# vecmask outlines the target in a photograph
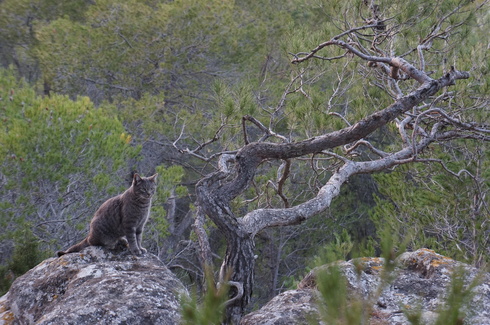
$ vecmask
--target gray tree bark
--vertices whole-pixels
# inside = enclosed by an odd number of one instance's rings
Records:
[[[230,206],[231,201],[246,190],[254,177],[257,168],[264,160],[273,159],[284,160],[321,152],[328,149],[352,143],[363,138],[433,96],[443,88],[454,84],[455,80],[469,78],[469,73],[452,70],[439,79],[433,79],[400,58],[384,59],[366,57],[371,61],[379,60],[397,68],[422,84],[411,93],[396,100],[391,106],[372,114],[350,127],[299,142],[282,144],[263,142],[250,143],[241,148],[236,155],[222,155],[221,170],[207,176],[198,183],[196,188],[199,206],[203,211],[216,225],[226,238],[227,248],[222,267],[220,281],[224,281],[223,275],[228,271],[232,272],[231,280],[242,284],[244,292],[242,296],[229,306],[227,312],[228,317],[227,322],[237,324],[252,295],[254,273],[254,236],[264,228],[298,224],[328,208],[335,197],[339,194],[341,185],[353,175],[361,173],[369,173],[386,169],[402,163],[414,161],[416,154],[433,142],[452,138],[460,135],[453,132],[442,132],[436,124],[432,132],[415,145],[408,146],[400,151],[373,161],[356,162],[340,157],[345,163],[321,189],[315,198],[296,206],[282,209],[260,209],[253,211],[242,217],[235,216]]]

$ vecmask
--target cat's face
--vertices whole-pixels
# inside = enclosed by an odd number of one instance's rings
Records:
[[[152,197],[155,193],[156,189],[156,181],[158,174],[156,174],[150,177],[141,177],[137,174],[135,174],[133,178],[133,185],[134,191],[136,195],[142,198],[148,199]]]

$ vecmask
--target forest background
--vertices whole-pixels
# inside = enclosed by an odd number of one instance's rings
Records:
[[[330,57],[343,58],[292,64],[295,54],[305,52],[372,15],[373,1],[329,1],[299,0],[217,1],[99,0],[95,1],[5,0],[0,2],[0,139],[0,289],[5,293],[12,280],[58,250],[68,247],[86,236],[88,222],[100,204],[129,186],[134,171],[144,175],[159,172],[159,186],[142,245],[161,258],[185,283],[201,285],[204,275],[194,223],[197,215],[195,189],[198,180],[217,169],[219,156],[235,153],[249,141],[263,141],[267,138],[286,139],[291,142],[340,129],[393,102],[394,95],[383,85],[384,78],[363,61],[340,50],[333,50]],[[362,174],[351,177],[328,209],[298,225],[266,229],[257,234],[254,291],[248,308],[255,308],[293,285],[316,264],[358,256],[379,256],[383,242],[389,240],[395,250],[425,248],[480,267],[489,262],[489,189],[490,181],[488,141],[459,140],[433,146],[427,151],[433,161],[403,165],[373,174]],[[386,50],[415,63],[418,49],[425,35],[435,35],[425,53],[425,67],[440,76],[453,65],[470,73],[470,79],[459,80],[440,102],[463,120],[489,126],[489,7],[486,1],[450,1],[376,1],[384,25],[397,25],[384,44]],[[291,162],[266,161],[259,169],[247,191],[232,202],[237,216],[259,208],[295,206],[313,197],[340,165],[339,155],[348,153],[350,159],[371,157],[368,149],[336,148],[331,154],[303,156]],[[366,140],[380,150],[389,151],[400,143],[398,120],[373,132]],[[212,221],[206,219],[203,224],[211,247],[213,264],[218,270],[226,251],[226,241]],[[287,179],[280,178],[288,167]]]

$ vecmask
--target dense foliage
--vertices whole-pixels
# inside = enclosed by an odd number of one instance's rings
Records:
[[[488,49],[489,9],[487,1],[316,1],[304,0],[270,1],[112,0],[80,1],[4,0],[0,5],[0,63],[5,67],[0,73],[0,214],[3,278],[20,275],[27,268],[15,268],[23,251],[34,262],[82,238],[91,215],[104,200],[126,188],[134,170],[146,175],[158,171],[161,175],[152,218],[144,238],[146,245],[184,279],[196,284],[205,278],[199,262],[198,241],[191,225],[199,212],[194,206],[194,187],[198,180],[217,168],[220,153],[235,153],[249,141],[293,142],[343,128],[391,104],[402,93],[416,89],[415,80],[391,81],[381,68],[371,66],[340,48],[332,48],[324,57],[317,53],[317,59],[293,65],[289,62],[343,31],[376,22],[376,28],[364,29],[356,44],[377,53],[396,55],[439,77],[454,67],[471,72],[471,79],[458,82],[425,108],[441,107],[457,113],[461,121],[489,125],[490,58]],[[426,162],[401,166],[373,175],[357,175],[350,180],[329,210],[299,225],[264,230],[256,236],[257,274],[251,308],[257,307],[280,291],[293,286],[296,280],[318,262],[360,254],[380,254],[384,235],[389,233],[395,249],[429,247],[442,254],[480,266],[489,261],[489,143],[462,139],[432,147],[419,155]],[[268,161],[261,165],[248,191],[233,201],[233,209],[238,216],[259,208],[289,208],[312,198],[341,164],[340,154],[351,159],[374,159],[373,151],[339,146],[328,154],[308,155],[292,161]],[[389,152],[404,144],[398,134],[399,120],[374,132],[366,139],[380,150]],[[212,263],[219,266],[226,250],[222,235],[208,219],[203,223],[213,252]],[[413,127],[426,123],[422,118],[410,122]]]

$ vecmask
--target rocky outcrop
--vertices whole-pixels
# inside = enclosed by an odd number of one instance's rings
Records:
[[[385,280],[385,268],[383,258],[362,258],[349,261],[333,263],[341,270],[347,281],[348,295],[351,300],[361,300],[371,308],[369,315],[369,324],[395,324],[400,325],[411,324],[406,317],[406,313],[420,316],[420,324],[434,324],[439,315],[440,311],[447,307],[446,303],[453,279],[460,271],[467,287],[475,279],[476,286],[471,290],[472,294],[460,310],[461,324],[490,325],[490,274],[438,254],[430,250],[421,249],[414,252],[406,252],[397,258],[394,269],[389,278]],[[326,265],[313,270],[298,284],[298,289],[285,292],[277,296],[259,310],[243,317],[241,325],[256,325],[311,324],[313,319],[319,324],[318,302],[320,295],[317,289],[317,274],[321,271],[329,268],[333,265]]]
[[[78,253],[67,254],[59,258],[49,258],[16,280],[7,294],[0,298],[0,324],[89,324],[178,324],[180,320],[180,312],[179,295],[187,295],[187,291],[178,279],[154,255],[148,254],[143,257],[134,257],[127,252],[117,253],[111,252],[98,247],[89,247]]]
[[[259,310],[243,317],[240,323],[242,325],[280,325],[303,324],[308,325],[317,323],[312,320],[318,320],[318,310],[316,302],[320,296],[318,291],[314,289],[299,289],[284,292],[276,296],[269,302]]]
[[[171,325],[180,323],[180,312],[179,295],[187,295],[186,289],[164,265],[154,255],[148,254],[143,257],[134,257],[127,252],[115,253],[96,247],[89,247],[79,253],[68,254],[58,258],[49,258],[16,280],[7,294],[0,298],[0,324],[166,324]],[[460,311],[461,321],[465,324],[490,325],[490,274],[425,249],[408,252],[397,257],[394,269],[386,281],[384,260],[380,258],[361,258],[345,262],[337,262],[332,265],[338,266],[347,281],[348,296],[350,301],[362,300],[369,311],[369,325],[389,324],[408,325],[407,312],[417,314],[421,317],[419,324],[434,324],[440,313],[444,309],[455,274],[460,271],[467,285],[475,280],[476,284],[471,295]],[[241,325],[324,324],[319,319],[319,304],[322,298],[317,288],[317,275],[322,271],[331,268],[332,264],[314,269],[299,283],[297,289],[284,292],[274,298],[259,310],[242,317]]]

